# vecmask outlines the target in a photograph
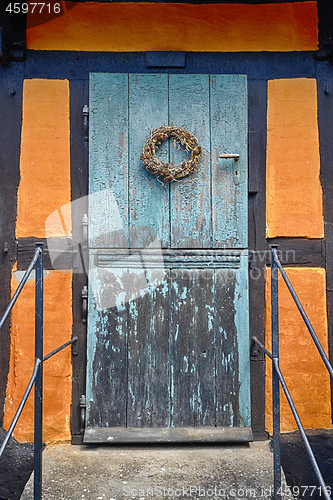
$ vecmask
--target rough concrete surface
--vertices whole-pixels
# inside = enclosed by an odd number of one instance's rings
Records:
[[[130,499],[145,500],[150,498],[168,500],[179,498],[228,499],[237,500],[247,498],[262,500],[272,498],[273,488],[273,457],[267,441],[241,445],[165,446],[82,446],[60,445],[47,447],[43,454],[43,500],[63,499],[70,500],[111,500]],[[31,476],[22,496],[22,500],[29,500],[33,498],[33,480]],[[288,493],[281,498],[292,498]]]

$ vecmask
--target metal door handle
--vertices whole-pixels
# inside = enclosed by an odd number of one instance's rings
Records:
[[[233,179],[235,185],[238,185],[240,180],[240,168],[239,163],[240,155],[238,154],[221,154],[220,153],[219,158],[226,159],[232,159],[234,160],[234,164]]]
[[[239,160],[240,155],[238,154],[223,154],[219,155],[219,158],[223,158],[226,159],[230,158],[232,159]]]

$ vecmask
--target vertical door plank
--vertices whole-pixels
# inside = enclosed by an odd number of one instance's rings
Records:
[[[236,271],[232,269],[215,269],[215,316],[214,320],[215,330],[216,370],[216,426],[239,426],[239,377],[237,331],[235,323],[235,299]]]
[[[161,184],[154,175],[147,172],[140,158],[144,144],[152,129],[168,123],[168,84],[167,75],[129,75],[129,124],[130,156],[129,181],[130,216],[130,248],[146,248],[157,236],[163,247],[169,246],[170,238],[169,209],[169,186]],[[168,161],[168,153],[165,146],[161,152],[162,158]]]
[[[128,247],[128,188],[127,183],[128,173],[128,76],[121,74],[91,74],[90,76],[89,165],[89,243],[91,247]],[[108,271],[95,266],[94,256],[90,255],[87,348],[87,380],[86,384],[87,406],[87,426],[122,426],[126,424],[126,387],[121,387],[119,380],[126,379],[126,370],[127,346],[126,335],[127,313],[125,309],[119,312],[108,296],[112,295],[115,279]]]
[[[247,91],[246,76],[240,75],[212,75],[211,80],[211,143],[212,165],[212,208],[213,230],[213,248],[247,248],[247,242],[247,101]],[[240,154],[240,159],[236,163],[234,159],[219,159],[219,154],[231,153]],[[234,169],[236,165],[240,171],[240,180],[237,186],[234,182]]]
[[[169,75],[169,123],[186,129],[196,136],[203,149],[203,156],[197,173],[191,175],[180,182],[172,182],[171,187],[171,220],[172,248],[209,248],[211,244],[212,231],[211,220],[211,181],[210,158],[210,134],[209,111],[209,75]],[[170,155],[172,164],[177,164],[188,157],[190,153],[182,153],[171,147]]]
[[[235,322],[237,333],[238,356],[239,358],[238,364],[239,368],[238,372],[239,390],[239,413],[240,425],[251,426],[251,407],[250,384],[250,363],[249,340],[249,304],[248,281],[248,250],[243,250],[241,253],[240,267],[237,271],[235,293]]]
[[[90,132],[89,151],[89,200],[90,204],[89,233],[90,246],[111,248],[118,247],[128,247],[128,154],[128,74],[96,74],[92,73],[90,77],[90,99],[89,128]]]
[[[132,270],[132,277],[139,282],[147,280],[145,289],[143,288],[129,301],[128,347],[128,394],[127,427],[168,427],[170,417],[169,374],[169,303],[168,280],[163,270],[154,271],[150,269],[145,272],[138,270]],[[133,282],[134,289],[138,286]]]
[[[171,269],[171,280],[170,304],[171,312],[170,331],[171,351],[171,426],[188,426],[215,425],[215,365],[213,293],[213,271],[198,269]]]
[[[87,413],[86,417],[87,427],[105,427],[126,426],[126,405],[127,355],[127,339],[128,307],[125,296],[126,292],[126,283],[123,277],[123,269],[108,269],[95,266],[92,255],[90,261],[88,315],[87,362]]]

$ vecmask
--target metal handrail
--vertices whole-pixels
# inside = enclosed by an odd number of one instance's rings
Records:
[[[36,378],[39,367],[41,363],[41,359],[37,359],[35,363],[34,370],[26,390],[24,394],[17,410],[10,426],[7,432],[4,440],[0,448],[0,459],[13,432],[27,400],[32,388]],[[44,362],[49,359],[55,354],[59,352],[66,347],[74,343],[78,340],[78,337],[74,337],[67,342],[51,352],[44,356],[42,361]]]
[[[276,250],[273,248],[272,253],[276,264],[297,306],[317,348],[324,362],[327,369],[333,378],[333,369],[323,348],[312,326],[296,293],[290,282],[288,277],[281,264],[276,254]]]
[[[0,459],[4,451],[11,436],[13,432],[24,407],[30,393],[36,378],[37,374],[41,362],[40,359],[36,360],[32,376],[22,399],[17,410],[3,442],[0,449]]]
[[[271,245],[271,299],[272,331],[272,353],[270,353],[260,341],[255,336],[251,338],[259,347],[267,355],[272,359],[273,408],[273,440],[274,462],[274,500],[278,500],[282,495],[281,486],[280,425],[280,384],[281,384],[305,445],[312,465],[322,490],[325,500],[332,500],[330,496],[316,460],[291,396],[280,369],[279,362],[279,332],[278,309],[278,271],[279,269],[310,333],[330,375],[333,377],[333,369],[321,344],[286,274],[281,264],[277,255],[277,251],[278,245]]]
[[[73,337],[72,339],[60,346],[43,357],[43,363],[54,355],[59,352],[66,347],[74,343],[78,340],[78,337]]]
[[[24,286],[30,275],[32,270],[36,263],[42,251],[41,247],[37,247],[35,251],[35,253],[31,262],[21,281],[20,281],[19,285],[14,294],[7,308],[0,321],[0,329],[1,329],[13,307],[16,301]]]
[[[43,357],[43,243],[36,243],[36,250],[33,258],[10,302],[0,322],[0,328],[2,327],[11,311],[31,272],[34,266],[36,266],[35,285],[35,364],[32,376],[25,392],[5,437],[0,449],[0,459],[4,451],[13,432],[33,386],[35,383],[35,407],[34,430],[34,500],[41,500],[42,496],[42,413],[43,391],[43,362],[47,360],[55,354],[78,340],[75,336],[69,341],[59,347]]]

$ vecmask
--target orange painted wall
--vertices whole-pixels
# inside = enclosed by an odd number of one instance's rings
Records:
[[[4,428],[8,428],[26,388],[34,367],[34,279],[31,279],[25,286],[12,312],[11,325],[12,323],[10,366],[5,407]],[[44,363],[44,377],[43,438],[45,442],[61,441],[70,439],[70,414],[72,374],[71,367],[71,348],[67,348],[58,353]],[[71,273],[55,271],[48,271],[44,281],[44,356],[70,339],[72,334],[71,289],[72,281]],[[33,403],[34,399],[32,391],[14,432],[14,437],[20,441],[33,441]],[[12,282],[12,293],[18,286],[17,278],[13,275]]]
[[[69,82],[65,80],[32,79],[24,81],[23,92],[23,109],[21,142],[20,173],[21,177],[18,192],[18,207],[16,233],[16,237],[25,237],[32,236],[45,238],[45,220],[53,211],[70,202],[70,152],[69,129]],[[57,231],[49,232],[48,236],[59,236],[64,234]],[[71,228],[69,224],[69,232]]]
[[[280,367],[302,422],[305,428],[331,428],[330,382],[328,373],[296,306],[281,276],[279,276],[279,315],[280,337]],[[287,274],[326,352],[328,352],[326,302],[326,278],[324,269],[316,268],[286,268]],[[268,431],[272,433],[272,400],[271,361],[266,357],[266,426]],[[284,393],[281,397],[281,431],[291,431],[297,428]],[[266,276],[266,345],[271,351],[271,340],[270,269]]]
[[[33,236],[45,238],[45,222],[48,216],[63,205],[70,203],[69,95],[69,82],[65,80],[47,80],[35,79],[24,81],[23,92],[23,115],[21,139],[20,173],[21,177],[18,192],[18,207],[16,233],[17,238]],[[20,401],[32,373],[34,362],[34,280],[30,280],[25,286],[13,310],[11,320],[11,341],[10,368],[5,406],[4,425],[8,427]],[[70,440],[71,368],[71,352],[69,347],[44,363],[44,441],[50,442]],[[70,272],[48,271],[44,283],[44,353],[46,354],[70,339],[72,334],[72,276]],[[17,425],[14,436],[20,441],[33,441],[33,396],[31,395]],[[62,229],[57,225],[49,228],[48,236],[64,235]],[[17,271],[13,270],[12,283],[12,292],[14,292],[21,277]],[[70,233],[70,213],[66,213],[66,224]]]
[[[318,42],[318,23],[317,6],[315,1],[293,3],[248,5],[244,4],[176,4],[154,3],[97,3],[91,2],[79,3],[64,14],[52,20],[46,9],[40,15],[37,10],[28,15],[27,48],[37,50],[118,51],[217,51],[235,52],[240,51],[289,51],[316,50]],[[70,9],[71,2],[62,2]]]
[[[319,238],[324,237],[322,199],[322,191],[319,177],[320,171],[319,144],[317,116],[317,96],[316,79],[302,79],[289,79],[273,80],[268,82],[267,141],[267,237],[275,237],[279,236]]]

